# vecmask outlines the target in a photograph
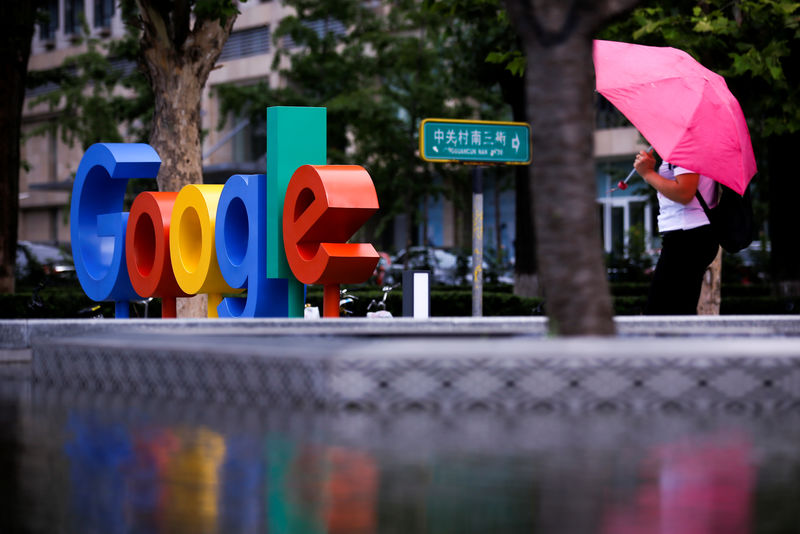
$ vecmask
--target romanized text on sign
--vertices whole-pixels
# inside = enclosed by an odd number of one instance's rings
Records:
[[[525,123],[490,121],[468,121],[449,119],[425,119],[420,126],[420,154],[423,160],[437,162],[454,162],[496,164],[529,164],[531,160],[530,126]]]

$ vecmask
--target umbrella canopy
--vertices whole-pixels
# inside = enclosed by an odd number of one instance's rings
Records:
[[[704,67],[684,51],[669,47],[654,47],[610,41],[596,40],[594,44],[594,59],[597,90],[622,112],[665,160],[707,176],[742,194],[757,170],[749,133],[740,105],[728,88],[724,78]]]

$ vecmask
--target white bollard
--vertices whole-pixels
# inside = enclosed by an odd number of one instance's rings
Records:
[[[403,316],[417,319],[430,318],[430,271],[403,271],[402,285],[403,287]]]

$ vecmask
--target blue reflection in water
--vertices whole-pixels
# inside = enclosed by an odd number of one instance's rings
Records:
[[[252,436],[242,433],[236,433],[226,438],[226,456],[221,466],[220,521],[224,532],[261,532],[263,521],[262,514],[265,478],[264,443],[260,436]]]
[[[148,427],[128,429],[117,423],[102,422],[97,416],[72,411],[67,420],[68,441],[64,443],[64,451],[69,462],[70,486],[74,531],[90,531],[113,533],[134,530],[142,532],[216,532],[219,517],[221,464],[226,452],[225,440],[222,435],[203,426],[167,428]],[[231,477],[228,494],[238,494],[243,477]],[[230,463],[246,462],[248,458],[237,458]],[[236,514],[237,521],[247,517]]]
[[[107,424],[90,417],[72,412],[68,417],[67,428],[71,439],[64,444],[64,450],[70,461],[71,497],[71,507],[77,524],[91,525],[93,530],[112,534],[126,532],[127,526],[125,511],[127,496],[124,468],[133,456],[130,437],[126,429],[120,424]]]

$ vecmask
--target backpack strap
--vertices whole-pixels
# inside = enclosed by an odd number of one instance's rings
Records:
[[[704,199],[700,193],[699,189],[695,192],[695,196],[699,202],[709,220],[710,220],[710,209]]]
[[[718,205],[722,198],[723,194],[723,188],[725,187],[720,184],[721,183],[714,181],[713,198],[715,207]],[[709,215],[711,210],[700,193],[699,186],[698,182],[698,188],[696,191],[695,196],[698,200],[704,211],[710,220],[711,216]]]

